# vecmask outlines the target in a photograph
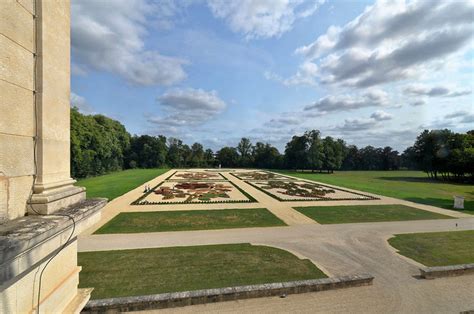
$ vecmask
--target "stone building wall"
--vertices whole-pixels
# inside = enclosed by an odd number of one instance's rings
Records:
[[[101,209],[106,203],[106,199],[95,199],[85,200],[85,188],[73,186],[75,182],[70,175],[70,0],[0,0],[0,313],[78,313],[90,297],[91,289],[78,289],[80,268],[77,264],[77,236],[84,230],[99,221]]]
[[[33,137],[35,133],[34,104],[35,73],[34,66],[35,60],[34,5],[33,0],[1,0],[0,5],[0,138],[0,221],[25,216],[27,201],[32,188],[34,168],[33,150],[34,146]]]

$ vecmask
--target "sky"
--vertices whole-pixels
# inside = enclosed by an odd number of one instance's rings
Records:
[[[474,1],[406,1],[264,0],[71,0],[71,104],[87,114],[102,114],[118,120],[133,134],[161,135],[180,138],[187,144],[198,142],[214,150],[224,146],[236,146],[241,137],[270,143],[282,151],[291,137],[313,129],[320,130],[322,135],[343,138],[348,144],[382,146],[391,146],[400,151],[411,145],[422,130],[445,128],[458,132],[474,129],[474,23]]]

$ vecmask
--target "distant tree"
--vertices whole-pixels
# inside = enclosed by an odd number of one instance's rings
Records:
[[[210,149],[206,149],[205,153],[204,154],[205,165],[208,167],[214,167],[216,162],[216,160],[213,151]]]
[[[133,136],[131,139],[131,144],[126,156],[126,166],[129,168],[156,168],[163,167],[166,162],[167,150],[165,137],[161,136],[156,137],[147,135],[142,135],[140,136]]]
[[[168,149],[167,160],[167,164],[172,167],[184,167],[183,145],[183,143],[181,140],[174,138],[169,138],[168,141]]]
[[[202,145],[199,143],[194,143],[191,147],[191,154],[190,167],[202,167],[206,165],[205,158],[204,150]]]
[[[386,146],[382,151],[382,156],[381,166],[382,164],[381,170],[398,170],[400,166],[400,157],[398,151],[394,151],[390,146]]]
[[[188,144],[183,144],[181,148],[182,162],[181,168],[182,167],[191,167],[192,151]]]
[[[474,180],[474,135],[472,131],[465,133],[454,133],[447,129],[442,130],[424,130],[417,138],[413,146],[405,151],[408,158],[417,165],[418,168],[424,171],[431,177],[437,179],[441,178],[445,180]]]
[[[360,170],[361,164],[360,156],[359,153],[359,149],[354,145],[350,145],[345,148],[345,157],[342,164],[342,169],[347,170]]]
[[[307,148],[308,150],[308,139],[306,135],[300,136],[295,135],[286,145],[284,158],[286,167],[290,169],[307,169],[308,163]]]
[[[307,139],[308,143],[307,151],[308,166],[312,171],[317,170],[321,170],[323,167],[324,158],[323,145],[320,135],[320,132],[316,130],[311,130],[313,131],[306,132],[305,135]]]
[[[257,142],[253,148],[252,155],[253,162],[253,166],[257,168],[264,168],[273,169],[282,167],[282,157],[279,152],[276,148],[269,144],[265,144],[261,142]]]
[[[240,157],[238,153],[236,148],[232,147],[222,147],[217,153],[217,154],[216,158],[218,163],[223,167],[234,167],[238,166]]]
[[[239,165],[242,167],[247,167],[251,165],[252,161],[251,159],[252,155],[251,156],[252,149],[252,145],[251,141],[247,138],[242,138],[238,144],[237,146],[237,150],[239,154]]]

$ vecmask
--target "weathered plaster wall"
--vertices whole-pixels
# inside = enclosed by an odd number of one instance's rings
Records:
[[[23,216],[26,212],[26,205],[32,186],[34,169],[33,154],[34,143],[33,139],[35,126],[34,115],[34,58],[35,46],[34,33],[33,0],[1,0],[0,5],[0,138],[0,221],[7,219],[12,219]]]

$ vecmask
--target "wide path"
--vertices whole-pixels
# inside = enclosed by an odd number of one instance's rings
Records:
[[[474,217],[449,220],[439,220],[329,225],[298,225],[286,227],[157,233],[118,235],[95,235],[79,239],[79,251],[88,251],[156,247],[178,246],[250,242],[254,244],[270,245],[288,250],[300,256],[310,258],[313,262],[330,276],[336,276],[361,273],[370,273],[376,277],[374,286],[289,296],[285,299],[270,298],[236,301],[180,308],[164,311],[177,312],[210,312],[215,313],[230,312],[253,313],[286,312],[309,313],[320,312],[331,313],[335,312],[366,313],[457,313],[474,308],[474,275],[430,280],[417,279],[419,265],[397,254],[385,241],[394,234],[400,233],[465,230],[474,230]]]

